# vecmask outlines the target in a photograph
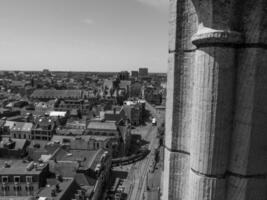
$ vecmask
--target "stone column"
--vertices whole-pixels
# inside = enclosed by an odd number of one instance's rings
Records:
[[[241,34],[237,32],[225,30],[215,30],[210,28],[206,28],[200,25],[199,30],[192,40],[197,47],[194,79],[193,100],[193,115],[192,126],[191,151],[190,196],[189,200],[225,200],[226,173],[228,162],[229,145],[232,128],[233,111],[234,101],[233,95],[234,93],[235,65],[235,45],[241,43]]]
[[[165,150],[163,182],[163,195],[162,199],[167,200],[184,200],[188,192],[188,180],[190,169],[189,159],[190,153],[190,139],[192,96],[193,71],[194,61],[195,47],[191,42],[192,35],[196,32],[197,24],[196,14],[193,3],[189,0],[170,0],[169,43],[169,65],[168,74],[166,111]]]

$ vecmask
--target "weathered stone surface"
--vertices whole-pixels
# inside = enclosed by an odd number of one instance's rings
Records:
[[[169,191],[167,194],[167,192],[163,193],[163,198],[161,199],[168,199],[181,200],[186,199],[187,194],[188,196],[188,192],[189,186],[188,188],[189,176],[190,166],[189,159],[189,155],[175,152],[171,152],[167,150],[165,150],[165,166],[164,171],[163,184],[164,190]]]
[[[228,177],[227,186],[227,200],[266,200],[267,198],[267,189],[266,191],[267,185],[267,179],[265,178],[260,177],[250,178],[245,178],[233,176]]]
[[[189,198],[185,200],[225,200],[225,189],[226,181],[225,179],[217,178],[212,178],[204,176],[198,175],[191,171],[190,174],[189,187],[190,185],[189,194]]]
[[[194,63],[194,52],[187,52],[185,53],[182,52],[178,53],[171,53],[169,56],[169,64],[168,83],[168,88],[174,88],[167,93],[166,116],[166,131],[165,144],[169,149],[173,149],[186,152],[188,153],[190,150],[190,140],[191,124],[192,94],[193,74],[193,70],[192,66]]]
[[[254,1],[248,0],[244,0],[246,1],[242,1],[242,10],[243,10],[241,23],[240,26],[243,30],[243,33],[245,37],[245,43],[248,44],[267,44],[267,19],[266,14],[267,16],[267,9],[266,11],[267,5],[267,1],[265,0],[252,0]]]
[[[267,70],[266,66],[267,60],[267,50],[258,48],[248,48],[244,49],[240,49],[238,58],[239,62],[239,65],[237,73],[236,90],[236,104],[233,135],[232,138],[231,156],[229,170],[235,173],[244,175],[265,174],[267,173],[267,135],[266,133],[267,127]]]
[[[168,89],[167,95],[166,110],[165,151],[164,185],[163,195],[163,199],[182,200],[186,198],[186,195],[189,188],[188,186],[190,166],[190,141],[191,127],[192,93],[194,57],[194,46],[191,42],[191,36],[196,32],[197,24],[196,14],[191,0],[170,0],[170,22],[169,35],[170,39],[169,46],[169,62],[168,81],[167,85]]]
[[[170,0],[169,19],[169,51],[190,50],[195,49],[195,47],[191,42],[191,37],[196,33],[197,29],[197,17],[194,5],[193,4],[192,0]]]
[[[234,79],[235,65],[234,61],[235,55],[235,50],[231,48],[209,47],[197,49],[196,67],[194,76],[193,109],[192,129],[191,162],[191,168],[202,173],[210,175],[223,175],[226,171],[228,163],[229,139],[232,131],[233,107]]]

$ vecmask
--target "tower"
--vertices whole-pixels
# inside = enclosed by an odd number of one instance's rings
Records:
[[[267,125],[267,0],[261,0],[212,0],[170,0],[169,62],[166,119],[165,154],[163,183],[163,200],[267,200],[267,136],[265,132]]]

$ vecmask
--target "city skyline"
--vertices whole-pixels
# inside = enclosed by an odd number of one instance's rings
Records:
[[[55,71],[110,71],[133,70],[142,67],[148,67],[150,72],[167,72],[168,48],[168,0],[115,0],[111,2],[101,0],[79,1],[65,0],[49,1],[34,0],[26,0],[22,2],[17,0],[0,1],[0,23],[1,27],[0,40],[0,70],[41,70],[45,68]]]

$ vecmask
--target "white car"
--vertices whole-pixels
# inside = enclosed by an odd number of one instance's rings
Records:
[[[153,118],[152,121],[152,125],[154,126],[158,125],[157,124],[156,118]]]

